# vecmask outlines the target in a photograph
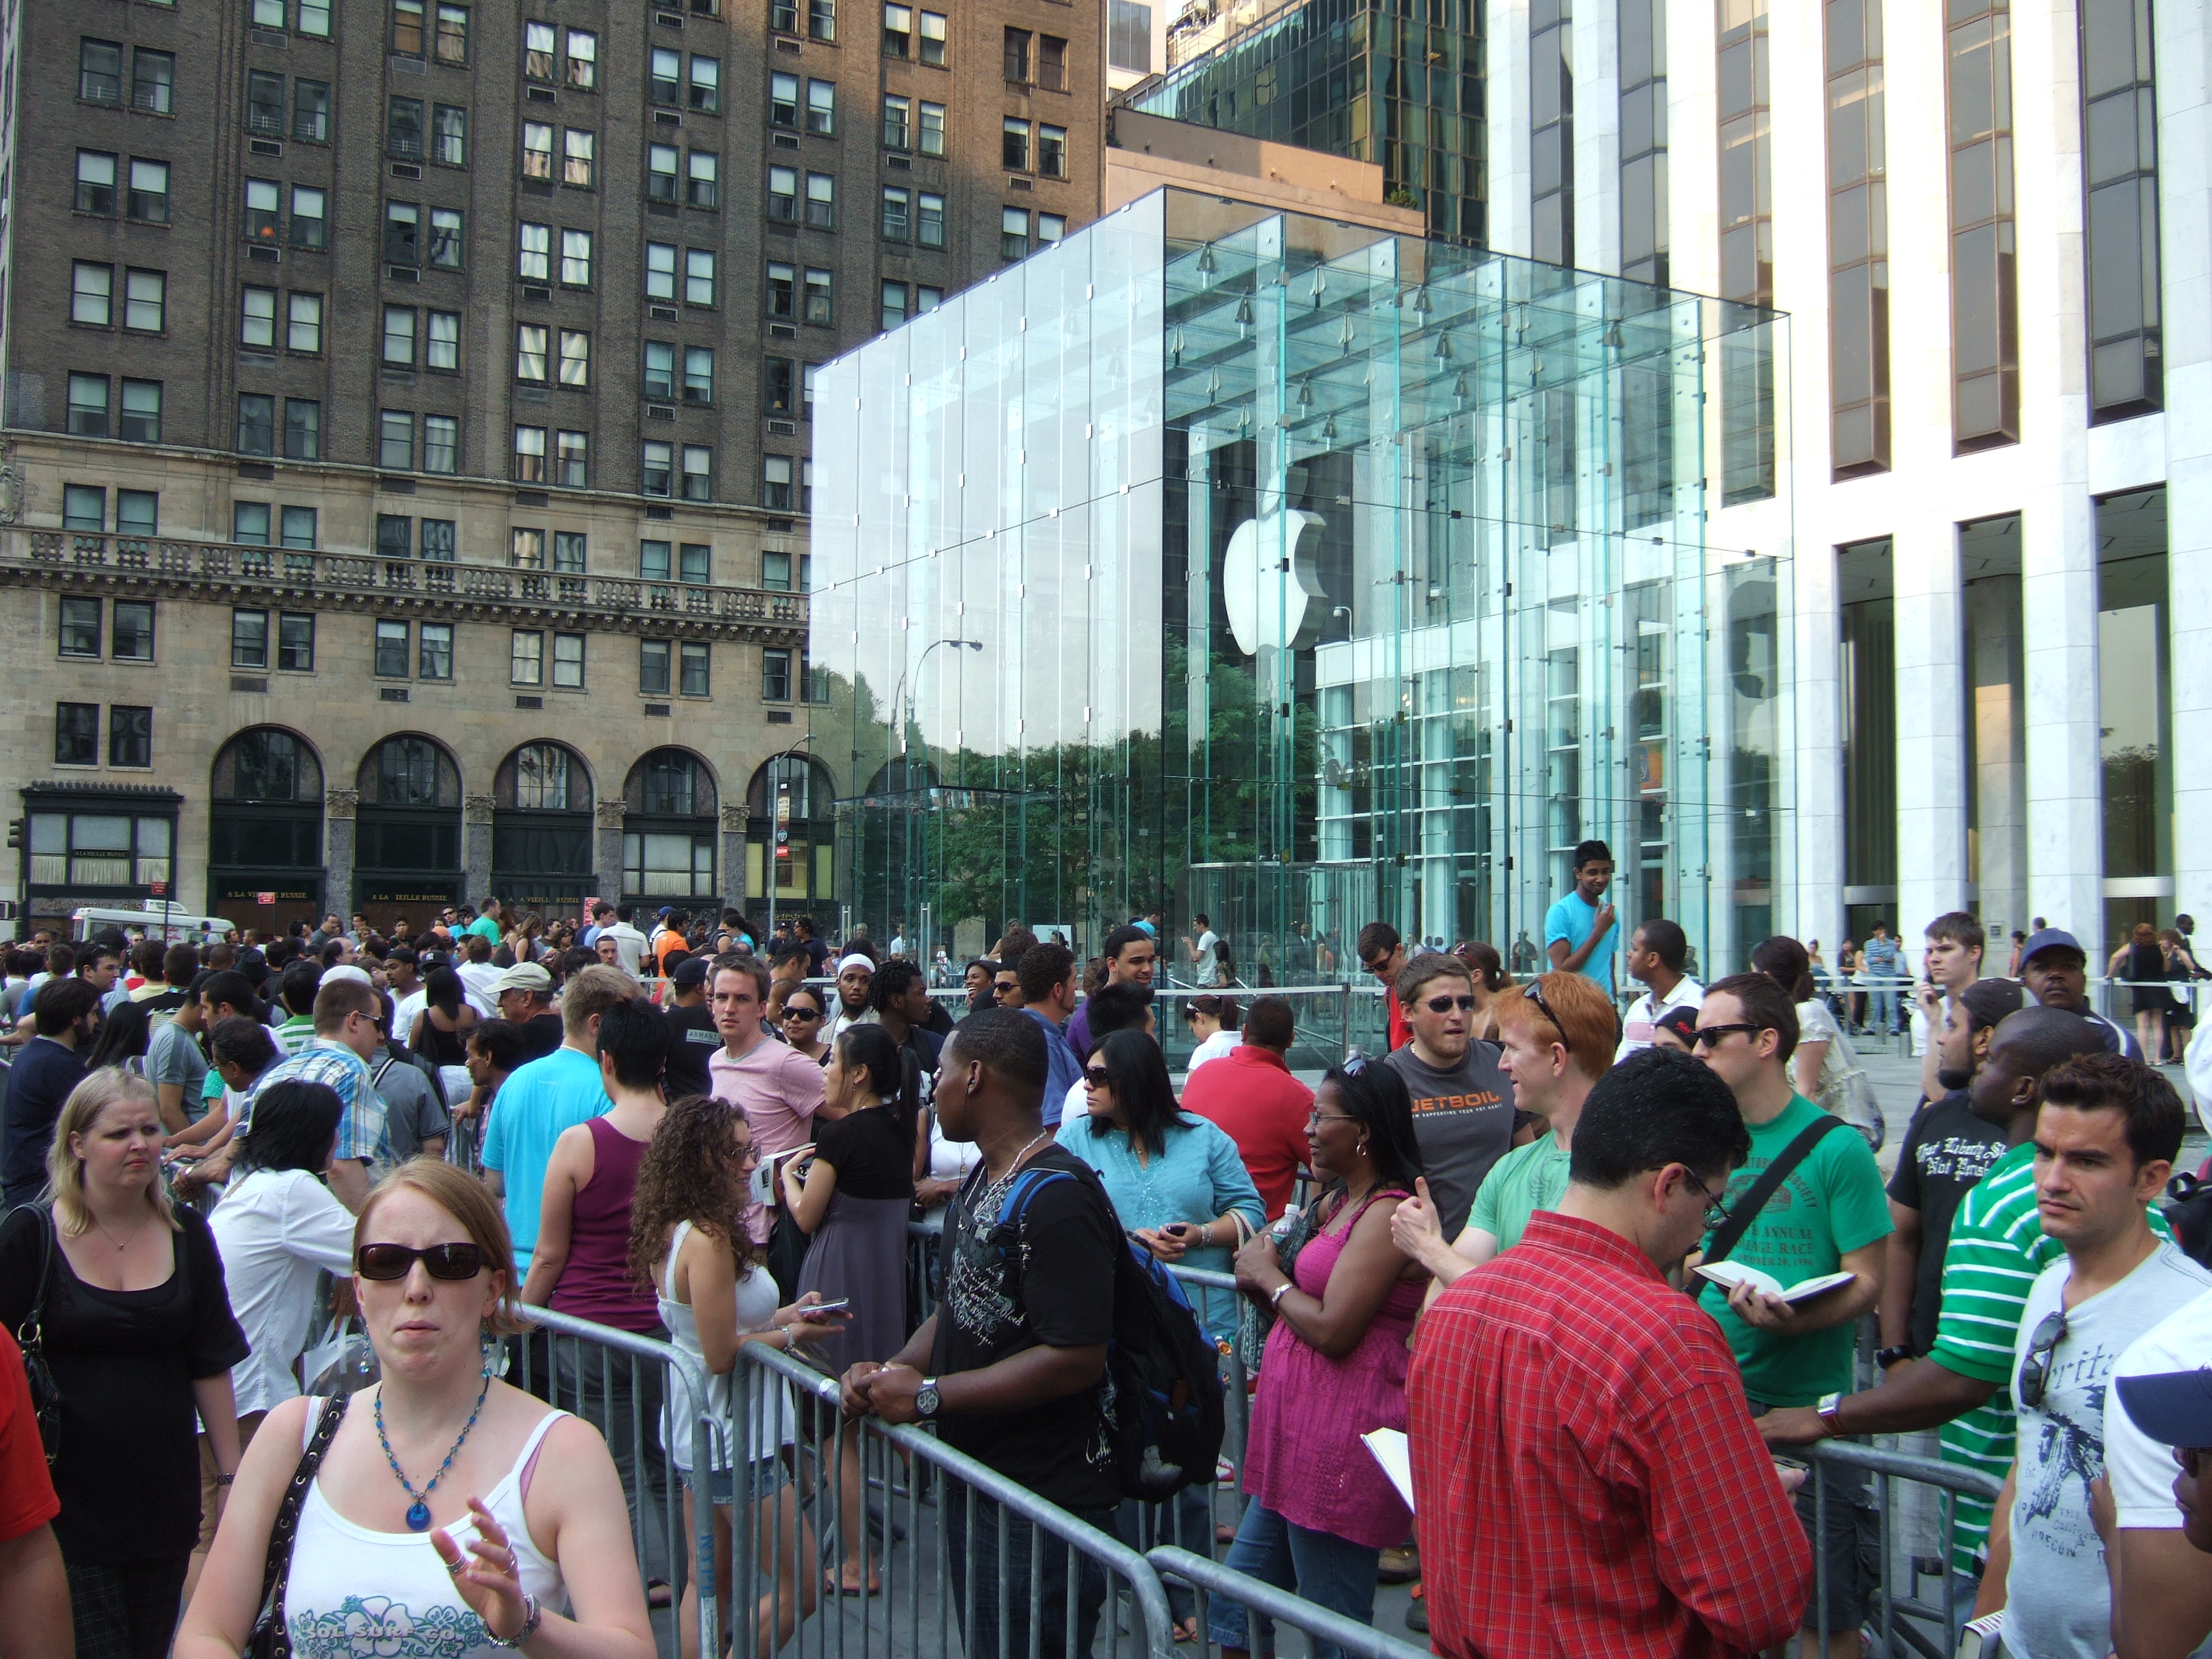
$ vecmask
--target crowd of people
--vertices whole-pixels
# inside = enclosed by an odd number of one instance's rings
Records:
[[[543,926],[492,902],[398,942],[356,924],[200,948],[106,939],[9,961],[13,1052],[0,1130],[0,1653],[198,1659],[245,1654],[270,1617],[299,1655],[449,1659],[523,1645],[541,1659],[645,1659],[653,1606],[678,1607],[687,1659],[698,1659],[695,1586],[645,1512],[710,1510],[720,1585],[739,1535],[758,1540],[758,1604],[722,1607],[723,1640],[767,1656],[825,1606],[881,1593],[857,1437],[774,1390],[738,1391],[742,1350],[762,1344],[836,1377],[846,1417],[932,1425],[945,1443],[1128,1544],[1169,1538],[1354,1621],[1371,1624],[1385,1555],[1419,1575],[1413,1626],[1451,1659],[1564,1653],[1856,1655],[1882,1579],[1874,1491],[1845,1465],[1807,1482],[1802,1449],[1829,1437],[1931,1434],[1941,1457],[2003,1482],[1995,1504],[1960,1500],[1950,1562],[1961,1609],[2004,1613],[2007,1651],[2027,1656],[2185,1655],[2212,1634],[2212,1528],[2195,1496],[2212,1414],[2212,1273],[2180,1250],[2159,1204],[2186,1127],[2181,1099],[2128,1033],[2090,1007],[2079,942],[2046,927],[2018,942],[2015,977],[1984,976],[1983,929],[1961,913],[1928,924],[1915,1004],[1932,1031],[1918,1104],[1885,1180],[1883,1116],[1807,945],[1777,936],[1704,985],[1679,925],[1649,916],[1621,939],[1607,848],[1585,842],[1537,946],[1436,948],[1371,922],[1352,951],[1382,994],[1388,1047],[1294,1071],[1318,1047],[1283,996],[1243,994],[1203,917],[1178,941],[1156,913],[1108,933],[1091,961],[1017,926],[963,970],[964,1000],[929,994],[944,971],[857,937],[835,951],[807,923],[768,936],[735,913]],[[1109,1395],[1127,1255],[1190,1270],[1196,1328],[1253,1379],[1242,1466],[1191,1469],[1171,1496],[1139,1500],[1117,1476]],[[1088,1653],[1106,1581],[1010,1511],[939,1505],[969,1651]],[[603,1367],[527,1331],[526,1306],[671,1344],[708,1377],[714,1432],[694,1444],[695,1402],[657,1367]],[[1217,1593],[1203,1634],[1227,1654],[1272,1650],[1267,1620]],[[1213,967],[1178,1004],[1192,1048],[1179,1085],[1159,1029],[1164,972]],[[802,1443],[835,1467],[834,1497],[811,1512],[793,1482]],[[1369,1448],[1387,1431],[1409,1437],[1410,1492]],[[344,1325],[357,1320],[375,1379],[351,1388]],[[1176,1638],[1200,1637],[1196,1601],[1175,1585]],[[1861,1329],[1878,1327],[1875,1386],[1858,1387]],[[1019,1595],[967,1594],[970,1571],[1004,1572]],[[932,1236],[918,1303],[910,1229]],[[1243,1499],[1217,1536],[1217,1479]],[[264,1607],[272,1539],[289,1565]]]

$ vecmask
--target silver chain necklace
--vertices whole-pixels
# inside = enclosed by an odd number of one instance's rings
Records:
[[[1051,1130],[1042,1131],[1017,1152],[1006,1173],[988,1184],[980,1194],[971,1213],[979,1218],[988,1214],[994,1219],[1006,1191],[1019,1171],[1024,1159],[1033,1148],[1050,1137]]]

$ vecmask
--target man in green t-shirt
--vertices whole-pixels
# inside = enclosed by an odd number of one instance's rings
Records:
[[[1394,1243],[1431,1271],[1430,1303],[1462,1276],[1517,1243],[1534,1212],[1553,1208],[1567,1186],[1571,1137],[1589,1089],[1611,1064],[1620,1029],[1613,1004],[1597,982],[1581,974],[1555,971],[1498,997],[1496,1005],[1502,1041],[1501,1067],[1513,1079],[1515,1104],[1544,1120],[1550,1131],[1504,1155],[1489,1170],[1478,1188],[1464,1226],[1449,1244],[1425,1177],[1417,1182],[1417,1197],[1401,1204],[1391,1222]]]
[[[1729,1260],[1766,1271],[1785,1287],[1839,1270],[1853,1279],[1795,1305],[1745,1285],[1725,1295],[1717,1285],[1704,1284],[1699,1303],[1716,1316],[1738,1362],[1755,1416],[1773,1407],[1814,1406],[1852,1386],[1855,1322],[1879,1301],[1891,1220],[1881,1172],[1863,1137],[1846,1127],[1823,1135],[1781,1182],[1745,1230]],[[1732,1205],[1821,1114],[1791,1086],[1788,1067],[1799,1036],[1796,1009],[1785,988],[1763,973],[1721,979],[1708,989],[1698,1018],[1698,1052],[1733,1091],[1752,1140],[1751,1156],[1730,1179]],[[1825,1619],[1818,1595],[1808,1607],[1801,1656],[1825,1650],[1834,1659],[1856,1659],[1859,1628],[1881,1574],[1879,1524],[1864,1480],[1836,1469],[1824,1483],[1807,1483],[1796,1499],[1810,1540],[1826,1553]],[[1816,1485],[1826,1492],[1825,1513],[1816,1517]]]

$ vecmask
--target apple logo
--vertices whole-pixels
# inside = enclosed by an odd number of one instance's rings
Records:
[[[1230,538],[1220,576],[1224,606],[1232,635],[1243,653],[1257,658],[1264,648],[1297,648],[1314,644],[1328,611],[1310,603],[1327,597],[1318,575],[1317,556],[1325,520],[1314,512],[1292,509],[1269,512],[1238,525]]]

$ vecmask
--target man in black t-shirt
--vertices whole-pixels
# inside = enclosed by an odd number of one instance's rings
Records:
[[[948,1214],[942,1243],[945,1300],[890,1363],[856,1363],[843,1377],[845,1410],[896,1424],[935,1419],[944,1442],[1112,1535],[1120,1494],[1097,1400],[1112,1331],[1115,1253],[1125,1248],[1112,1206],[1090,1170],[1053,1142],[1041,1119],[1048,1069],[1045,1032],[1020,1011],[983,1010],[963,1020],[943,1050],[933,1103],[947,1139],[975,1141],[983,1155]],[[1031,1550],[1038,1547],[1032,1524],[978,1498],[971,1532],[963,1494],[943,1504],[955,1593],[969,1653],[1000,1653],[998,1585],[1002,1530],[1008,1595],[1005,1652],[1028,1651]],[[1076,1585],[1069,1585],[1069,1551],[1054,1542],[1041,1547],[1039,1638],[1042,1659],[1088,1655],[1108,1586],[1102,1565],[1084,1554]],[[969,1564],[977,1563],[972,1625],[968,1619]],[[1074,1647],[1066,1646],[1071,1588],[1076,1623]]]
[[[665,1066],[665,1089],[671,1102],[690,1095],[712,1093],[708,1059],[723,1045],[706,992],[709,963],[702,957],[691,957],[677,964],[672,975],[670,1000],[662,1014],[671,1028],[672,1042]]]
[[[1484,1177],[1511,1146],[1515,1121],[1513,1085],[1499,1064],[1501,1045],[1472,1036],[1474,995],[1470,968],[1458,957],[1431,951],[1413,958],[1400,975],[1394,988],[1413,1036],[1383,1060],[1405,1080],[1411,1101],[1415,1136],[1422,1154],[1431,1196],[1448,1243],[1458,1237]]]

